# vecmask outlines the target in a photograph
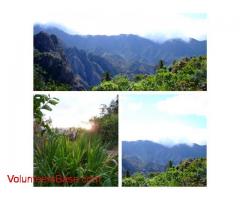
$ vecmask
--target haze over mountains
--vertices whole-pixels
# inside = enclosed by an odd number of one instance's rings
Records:
[[[171,147],[160,144],[155,142],[139,140],[140,141],[133,141],[129,142],[125,141],[122,142],[122,164],[123,168],[122,170],[124,175],[128,170],[132,174],[136,172],[146,173],[164,171],[169,160],[171,160],[175,166],[176,165],[179,164],[182,160],[194,158],[206,158],[206,145],[202,145],[194,144],[190,146],[186,144],[181,144],[175,145]]]
[[[86,50],[100,55],[106,56],[106,54],[122,56],[121,57],[131,63],[136,61],[141,62],[152,65],[155,65],[161,59],[169,64],[175,59],[188,56],[193,56],[206,55],[206,41],[199,41],[192,38],[187,42],[181,39],[171,39],[166,41],[161,44],[145,38],[136,35],[130,34],[123,34],[110,36],[102,35],[72,35],[65,32],[58,28],[49,26],[44,26],[36,25],[34,28],[34,34],[41,32],[39,31],[44,31],[50,34],[55,34],[59,39],[63,41],[66,46],[71,47],[76,47],[80,49]]]
[[[161,58],[166,64],[170,64],[175,60],[184,57],[206,55],[206,41],[199,41],[191,38],[189,42],[179,39],[174,39],[168,40],[160,44],[151,40],[136,35],[124,34],[111,36],[101,35],[72,35],[67,33],[56,27],[36,25],[34,27],[34,47],[37,51],[40,47],[40,52],[45,53],[50,51],[53,53],[58,54],[60,50],[62,55],[57,57],[63,59],[62,64],[67,65],[62,68],[60,67],[54,69],[60,70],[59,75],[68,69],[68,74],[72,74],[73,78],[72,80],[64,80],[62,81],[74,86],[75,89],[87,89],[99,83],[104,72],[109,72],[113,77],[117,74],[124,74],[130,77],[137,74],[150,74],[154,73],[155,67]],[[48,72],[52,71],[50,66],[44,66]],[[54,48],[48,49],[41,48],[45,45]],[[57,48],[52,47],[57,44]],[[45,60],[45,64],[50,63]]]

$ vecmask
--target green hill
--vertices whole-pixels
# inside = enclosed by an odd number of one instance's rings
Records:
[[[140,74],[136,75],[131,79],[126,76],[122,75],[115,76],[112,80],[104,80],[98,85],[92,88],[92,90],[98,90],[102,91],[106,90],[111,91],[117,90],[115,91],[203,91],[207,90],[207,56],[198,56],[200,57],[185,58],[175,61],[170,67],[164,66],[163,61],[160,61],[159,65],[157,66],[154,75],[146,75]]]
[[[206,159],[204,158],[200,158],[196,159],[191,159],[182,161],[178,166],[174,167],[170,167],[164,172],[158,173],[154,173],[150,174],[146,177],[142,174],[141,173],[137,173],[132,176],[124,177],[123,180],[122,185],[125,186],[206,186],[207,184],[207,178]]]

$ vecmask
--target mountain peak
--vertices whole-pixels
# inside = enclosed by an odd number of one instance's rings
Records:
[[[56,36],[55,35],[51,35],[45,32],[42,31],[38,33],[39,34],[34,35],[34,48],[38,49],[41,52],[45,52],[56,51],[57,46],[58,44],[58,40]]]

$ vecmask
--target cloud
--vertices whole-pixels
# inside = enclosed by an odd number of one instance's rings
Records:
[[[193,144],[193,143],[202,144],[206,144],[207,130],[205,129],[191,127],[181,123],[182,122],[175,122],[164,120],[159,121],[157,120],[149,122],[143,121],[134,121],[129,122],[125,121],[122,125],[120,131],[121,129],[121,135],[122,139],[127,141],[144,140],[149,140],[165,144],[172,145],[180,143]]]
[[[161,101],[159,101],[156,105],[158,111],[165,113],[176,115],[206,115],[207,113],[207,102],[206,95],[203,93],[194,93],[196,94],[191,93],[193,94],[178,95],[168,99]]]
[[[127,94],[120,106],[120,136],[122,140],[132,141],[137,140],[150,140],[168,145],[172,145],[180,143],[193,144],[193,143],[202,144],[206,144],[207,138],[206,116],[207,112],[207,98],[206,94],[201,92],[195,93],[190,93],[184,92],[177,95],[162,94],[154,95],[149,94],[132,96]],[[137,102],[141,102],[141,108],[137,106],[138,110],[138,113],[131,113],[126,105],[134,105],[135,102],[138,106]]]
[[[154,33],[162,34],[165,38],[180,37],[186,38],[191,37],[198,39],[202,39],[206,37],[207,24],[205,18],[196,18],[197,13],[206,13],[207,0],[200,1],[192,0],[166,0],[162,1],[158,0],[128,1],[130,0],[114,1],[110,0],[94,1],[90,0],[86,1],[75,1],[69,0],[68,4],[57,1],[57,3],[53,1],[39,4],[34,11],[34,23],[54,23],[61,24],[74,32],[78,32],[80,34],[99,34],[114,35],[122,33],[128,34],[129,33],[144,36]]]

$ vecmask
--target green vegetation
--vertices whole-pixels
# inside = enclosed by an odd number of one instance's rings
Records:
[[[201,57],[186,58],[176,61],[174,61],[173,65],[169,67],[164,66],[164,61],[160,60],[159,64],[156,68],[155,74],[151,75],[137,75],[131,80],[126,76],[121,75],[115,76],[111,81],[104,80],[98,85],[92,88],[92,90],[96,90],[105,91],[105,90],[112,91],[116,90],[119,91],[202,91],[207,90],[207,63],[206,56],[199,56]]]
[[[101,136],[103,143],[107,145],[108,149],[110,149],[116,147],[118,144],[118,96],[116,100],[112,100],[109,106],[105,105],[102,105],[101,110],[101,116],[99,117],[95,117],[90,120],[94,125],[93,129],[96,132]]]
[[[34,64],[34,90],[37,91],[67,91],[72,90],[72,88],[69,84],[65,84],[63,83],[57,82],[53,80],[49,77],[47,77],[47,72],[43,70],[43,68],[36,64],[35,66]]]
[[[112,101],[109,106],[105,105],[102,105],[101,117],[95,117],[90,121],[93,125],[92,129],[88,130],[80,128],[69,128],[65,133],[59,128],[51,128],[51,121],[44,118],[43,110],[51,111],[53,107],[57,105],[60,100],[52,98],[48,95],[36,94],[34,97],[34,177],[59,178],[60,182],[52,181],[35,181],[34,186],[118,186],[118,155],[117,151],[118,131],[118,98]],[[73,181],[73,178],[79,178],[78,181]]]
[[[37,91],[67,91],[72,90],[72,87],[69,80],[67,81],[63,79],[63,75],[61,74],[64,74],[65,79],[73,79],[73,78],[65,68],[62,67],[66,65],[65,64],[61,59],[61,55],[55,54],[52,52],[46,52],[48,53],[37,51],[39,50],[34,50],[34,90]]]
[[[58,185],[67,186],[81,186],[85,185],[102,186],[117,186],[117,162],[116,158],[108,154],[106,149],[104,145],[102,145],[100,138],[95,136],[90,138],[87,133],[83,133],[72,142],[68,136],[54,133],[52,136],[48,136],[44,142],[40,143],[41,139],[36,145],[35,141],[34,152],[34,163],[35,167],[34,172],[34,176],[41,177],[56,177],[57,175],[63,177],[93,177],[93,179],[98,176],[101,178],[99,183],[94,182],[91,178],[88,182],[78,182],[74,183],[68,182],[56,184],[57,183],[36,183],[35,186],[54,186]]]
[[[152,173],[147,176],[144,176],[144,175],[140,173],[136,173],[132,176],[129,177],[129,175],[123,178],[122,186],[127,186],[205,186],[207,185],[206,174],[206,159],[204,158],[199,158],[193,160],[191,159],[182,161],[178,166],[174,167],[174,166],[170,167],[171,163],[169,161],[169,167],[165,172],[157,173]]]
[[[52,107],[50,106],[54,106],[58,104],[59,103],[59,99],[55,98],[52,98],[48,95],[47,95],[38,94],[34,95],[34,130],[36,130],[36,132],[41,132],[43,135],[44,131],[48,131],[51,132],[50,123],[50,121],[48,120],[44,120],[44,117],[43,110],[52,111]]]

